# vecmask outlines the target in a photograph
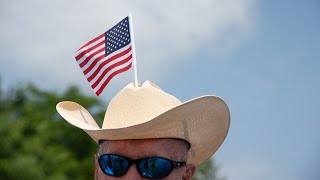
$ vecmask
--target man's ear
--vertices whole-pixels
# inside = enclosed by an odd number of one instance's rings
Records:
[[[196,166],[193,164],[187,164],[186,169],[186,176],[183,178],[186,180],[192,180],[192,178],[194,175],[196,171]]]

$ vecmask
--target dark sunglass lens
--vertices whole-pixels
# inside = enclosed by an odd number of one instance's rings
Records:
[[[112,176],[122,176],[126,173],[129,168],[129,161],[124,158],[120,156],[115,155],[111,155],[105,154],[107,155],[102,155],[100,161],[100,166],[101,168],[104,172],[105,173]]]
[[[155,157],[153,158],[147,158],[140,161],[139,160],[138,167],[139,172],[140,170],[141,175],[147,178],[160,179],[165,177],[169,175],[173,168],[172,164],[169,160],[162,158]]]

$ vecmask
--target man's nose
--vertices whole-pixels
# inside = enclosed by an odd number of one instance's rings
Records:
[[[125,173],[124,180],[143,180],[143,177],[139,174],[137,169],[136,164],[132,164],[130,168],[126,174]]]

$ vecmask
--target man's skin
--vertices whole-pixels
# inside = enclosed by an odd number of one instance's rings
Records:
[[[125,140],[109,141],[105,141],[100,144],[99,150],[99,154],[115,154],[127,157],[132,159],[136,159],[155,156],[162,157],[176,161],[187,161],[187,154],[188,150],[185,143],[180,140],[174,139],[143,139],[139,140]],[[121,177],[115,177],[109,176],[103,173],[98,163],[96,157],[95,164],[95,176],[94,174],[96,180],[141,180],[145,179],[138,172],[135,164],[133,164],[125,175]],[[164,179],[169,180],[178,180],[182,179],[187,180],[191,180],[196,170],[196,165],[187,163],[187,165],[174,170]]]

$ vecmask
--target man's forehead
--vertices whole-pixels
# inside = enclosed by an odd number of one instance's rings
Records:
[[[159,156],[168,155],[180,152],[186,153],[188,150],[188,146],[187,146],[185,141],[180,139],[170,138],[162,138],[160,139],[139,139],[131,140],[133,139],[127,140],[105,140],[100,143],[100,153],[110,153],[110,154],[114,153],[124,155],[124,156],[130,154],[145,156]],[[134,158],[140,158],[138,157],[131,157]],[[136,152],[138,153],[132,153],[134,152],[132,151]]]
[[[99,141],[99,144],[104,146],[117,145],[121,146],[130,145],[138,145],[136,146],[148,144],[154,145],[159,144],[170,144],[172,143],[177,144],[181,144],[185,143],[183,141],[185,140],[174,138],[156,138],[152,139],[132,139],[114,140],[103,140]]]
[[[132,145],[136,145],[153,144],[171,144],[171,143],[180,145],[185,145],[190,146],[190,143],[185,140],[176,138],[155,138],[151,139],[132,139],[114,140],[100,140],[99,142],[100,146],[107,146],[111,144],[124,145],[128,145],[128,144]],[[190,148],[189,146],[188,150]]]

